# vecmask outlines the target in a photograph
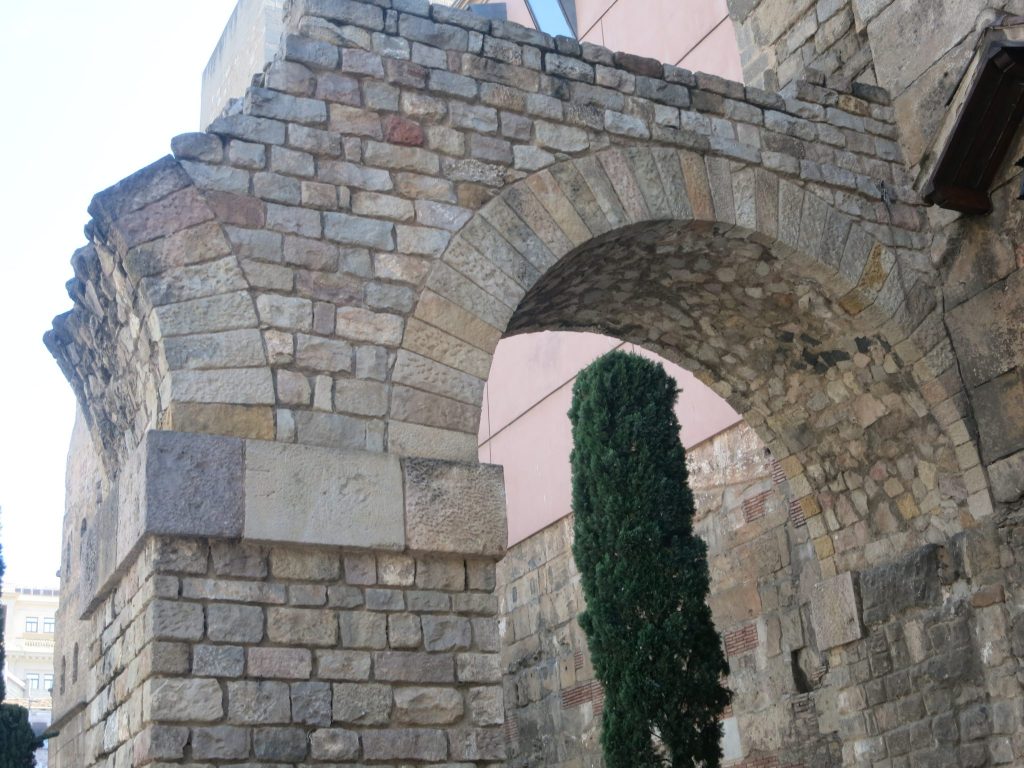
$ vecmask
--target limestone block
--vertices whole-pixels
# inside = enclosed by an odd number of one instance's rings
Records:
[[[1024,362],[1024,325],[1018,321],[1024,314],[1024,270],[1018,270],[1003,281],[992,286],[950,311],[946,318],[963,374],[969,386],[977,386]]]
[[[483,726],[504,724],[504,709],[503,692],[501,686],[482,686],[471,688],[468,693],[467,698],[471,719],[474,725]]]
[[[378,684],[361,684],[339,683],[333,685],[333,716],[335,721],[348,724],[371,725],[385,724],[389,721],[392,708],[392,691],[390,686]]]
[[[253,748],[256,758],[260,760],[296,762],[301,761],[307,756],[308,742],[305,731],[301,728],[269,727],[256,729],[253,735]]]
[[[209,722],[219,720],[224,714],[221,688],[216,680],[207,678],[183,679],[151,678],[145,682],[143,690],[143,704],[144,716],[147,720],[173,722]]]
[[[471,642],[471,625],[469,620],[463,617],[426,615],[422,617],[424,645],[428,651],[443,651],[468,650]]]
[[[310,646],[331,646],[336,643],[338,627],[332,611],[321,609],[291,608],[267,608],[267,636],[270,641],[276,643]]]
[[[332,720],[332,700],[330,684],[322,682],[304,682],[291,684],[291,706],[293,722],[315,725],[330,725]]]
[[[415,683],[450,683],[455,682],[453,656],[446,653],[428,653],[387,651],[374,654],[373,666],[376,680]]]
[[[415,649],[419,647],[422,637],[419,615],[410,613],[400,613],[388,615],[388,646],[393,649]]]
[[[443,731],[435,729],[383,729],[363,732],[363,744],[364,758],[372,761],[385,760],[398,760],[441,761],[447,757],[447,740]]]
[[[310,677],[312,666],[312,658],[311,651],[306,648],[278,648],[259,647],[247,649],[247,670],[249,675],[253,677],[289,679],[303,679]]]
[[[331,581],[337,579],[340,573],[340,562],[336,552],[326,551],[313,551],[289,548],[274,548],[270,555],[270,561],[271,571],[276,578],[283,579],[292,579],[310,581]]]
[[[313,759],[322,760],[356,760],[359,756],[359,738],[357,732],[340,728],[325,728],[313,732],[311,736],[311,751]]]
[[[938,605],[942,598],[941,571],[940,566],[946,552],[933,544],[914,551],[890,563],[862,572],[860,578],[860,592],[862,601],[864,622],[869,625],[887,620],[910,608],[920,608]]]
[[[184,748],[189,736],[189,731],[187,727],[175,726],[153,725],[143,730],[135,742],[135,756],[143,762],[150,760],[180,760],[184,754]]]
[[[1024,496],[1024,450],[1015,454],[994,463],[989,468],[989,476],[992,488],[993,497],[996,501],[1010,503]]]
[[[449,688],[419,687],[403,687],[395,689],[394,696],[396,720],[402,724],[419,725],[445,725],[454,723],[461,719],[464,709],[462,695],[456,690]]]
[[[267,681],[232,681],[227,683],[228,717],[234,723],[252,724],[287,723],[290,719],[290,708],[289,687],[287,683]]]
[[[502,678],[500,658],[497,654],[471,653],[457,654],[456,660],[458,680],[462,682],[479,683],[500,683]]]
[[[220,726],[197,728],[192,731],[192,757],[198,759],[235,759],[249,757],[249,729],[241,727]]]
[[[249,538],[287,542],[400,550],[404,545],[401,472],[397,458],[384,454],[336,451],[308,446],[253,441],[247,445],[245,475],[245,536]]]
[[[426,552],[448,552],[464,554],[501,555],[505,551],[507,540],[503,473],[501,467],[481,464],[476,465],[426,459],[404,459],[403,464],[406,493],[406,543],[410,550]]]
[[[384,649],[387,644],[387,615],[362,611],[341,611],[339,615],[340,632],[342,645],[347,648]]]
[[[452,732],[450,736],[452,753],[451,757],[456,760],[502,760],[506,757],[504,737],[500,729],[460,729]]]
[[[199,603],[189,603],[176,600],[153,600],[147,607],[149,627],[153,639],[182,640],[196,641],[202,637],[204,631],[203,608]]]
[[[194,675],[204,677],[239,677],[243,674],[245,658],[243,649],[238,646],[231,646],[203,644],[193,647],[193,654],[192,671]]]
[[[371,656],[369,652],[363,651],[337,650],[317,650],[317,677],[329,680],[363,681],[368,680],[371,666]]]
[[[819,650],[826,650],[858,639],[863,636],[854,576],[849,571],[826,580],[816,585],[811,598],[811,619]]]
[[[995,378],[974,390],[971,396],[979,431],[982,456],[986,462],[992,462],[1024,449],[1024,368],[1018,368]]]

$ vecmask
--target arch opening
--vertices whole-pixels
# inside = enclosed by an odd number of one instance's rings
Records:
[[[742,421],[688,450],[699,503],[698,530],[709,546],[713,611],[731,666],[730,684],[736,696],[723,721],[723,749],[728,759],[778,759],[782,764],[837,765],[849,762],[855,734],[836,706],[873,634],[860,615],[858,574],[886,568],[893,560],[937,558],[970,520],[954,446],[926,406],[911,370],[884,335],[851,315],[813,264],[750,229],[719,223],[663,220],[623,227],[572,249],[536,281],[516,307],[494,359],[499,362],[509,336],[527,340],[539,331],[599,333],[649,351],[693,374],[740,414]],[[554,742],[560,759],[598,754],[602,692],[593,678],[582,633],[574,620],[583,603],[571,555],[571,518],[562,518],[513,542],[497,573],[506,667],[506,703],[512,761],[550,760]],[[824,605],[845,596],[852,598],[851,626],[837,628]],[[499,394],[489,379],[482,436]],[[510,528],[515,527],[516,503],[509,493]],[[505,465],[506,479],[523,469]],[[500,456],[482,454],[480,458],[504,463]]]

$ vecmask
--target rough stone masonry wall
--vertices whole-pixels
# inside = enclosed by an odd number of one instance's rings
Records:
[[[412,0],[296,2],[282,54],[238,108],[204,133],[176,138],[174,153],[95,198],[89,245],[75,256],[74,311],[59,319],[47,341],[75,388],[96,447],[95,493],[74,508],[65,551],[82,554],[79,611],[62,617],[61,643],[73,679],[56,703],[72,721],[67,738],[99,728],[128,743],[138,706],[119,682],[113,689],[126,714],[106,710],[94,673],[74,678],[74,640],[98,663],[105,642],[128,626],[120,650],[149,647],[147,613],[133,620],[135,587],[159,575],[147,553],[153,539],[213,539],[289,548],[297,543],[455,559],[494,559],[503,549],[500,474],[474,462],[480,396],[493,346],[504,332],[544,321],[608,328],[611,309],[620,335],[694,368],[742,409],[779,460],[806,520],[798,594],[808,651],[827,671],[809,696],[822,737],[839,739],[844,765],[1008,762],[1024,759],[1017,712],[1020,645],[992,643],[1019,630],[1019,542],[1012,516],[1019,489],[993,507],[986,468],[1016,455],[1018,357],[1007,351],[978,386],[965,385],[963,346],[973,324],[1016,328],[1013,307],[982,287],[969,301],[990,300],[992,318],[966,319],[957,355],[937,288],[936,246],[899,151],[893,109],[878,89],[836,90],[798,81],[786,97]],[[986,392],[1009,393],[989,412],[1006,418],[977,419]],[[914,633],[915,622],[939,628],[925,646]],[[599,269],[628,268],[628,285]],[[996,427],[1013,437],[991,450]],[[997,546],[979,548],[998,525]]]
[[[696,530],[707,543],[712,583],[709,601],[731,668],[728,685],[735,695],[725,717],[727,766],[830,765],[841,759],[837,739],[820,731],[811,691],[820,687],[825,669],[815,649],[809,615],[801,609],[799,597],[800,566],[792,560],[808,557],[811,551],[802,511],[792,500],[784,473],[749,426],[742,423],[687,451],[690,480],[697,504]],[[497,570],[509,767],[602,765],[599,739],[603,693],[591,667],[586,641],[577,619],[585,604],[571,549],[573,523],[570,515],[511,548]]]
[[[396,554],[339,553],[336,549],[262,547],[194,539],[156,538],[148,542],[118,588],[92,620],[97,639],[87,661],[91,680],[82,710],[63,727],[77,738],[59,740],[58,766],[218,765],[250,760],[260,764],[421,761],[495,766],[503,758],[501,693],[493,562]]]

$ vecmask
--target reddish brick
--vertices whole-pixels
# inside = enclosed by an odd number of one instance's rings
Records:
[[[423,146],[425,139],[423,129],[418,123],[395,115],[389,115],[383,119],[384,134],[386,141],[395,144],[410,146]]]

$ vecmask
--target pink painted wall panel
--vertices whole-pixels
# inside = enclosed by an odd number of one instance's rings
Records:
[[[724,0],[706,0],[702,2],[681,2],[677,0],[643,0],[642,6],[638,7],[636,0],[619,0],[608,8],[598,24],[590,30],[581,24],[580,31],[582,39],[601,44],[611,49],[649,57],[670,63],[677,63],[715,28],[729,18]],[[581,3],[577,1],[578,16]],[[592,4],[599,0],[585,0]]]
[[[738,46],[731,21],[727,19],[717,27],[679,62],[680,66],[695,72],[700,71],[721,76],[727,79],[742,82],[743,76]]]
[[[501,340],[493,358],[486,392],[489,408],[489,434],[494,434],[574,376],[582,368],[620,343],[616,340],[594,334],[544,332],[510,337]],[[492,383],[497,387],[497,391],[492,391]]]
[[[577,371],[608,350],[620,347],[661,362],[677,381],[681,391],[675,412],[681,423],[681,440],[688,449],[737,423],[741,418],[727,403],[687,371],[643,349],[594,334],[544,332],[502,339],[497,348],[485,395],[485,409],[481,420],[479,460],[504,465],[510,545],[526,538],[569,513],[571,502],[571,478],[569,459],[572,443],[567,413],[571,404],[573,384]],[[498,410],[505,414],[497,427],[494,415]]]
[[[519,542],[569,513],[571,502],[571,477],[569,459],[572,446],[570,426],[567,415],[571,400],[571,382],[541,401],[508,428],[489,440],[490,463],[504,465],[509,539],[509,545]]]
[[[576,0],[576,12],[579,38],[601,45],[605,44],[599,39],[593,39],[588,35],[593,31],[592,28],[599,24],[602,16],[615,4],[617,0]]]

